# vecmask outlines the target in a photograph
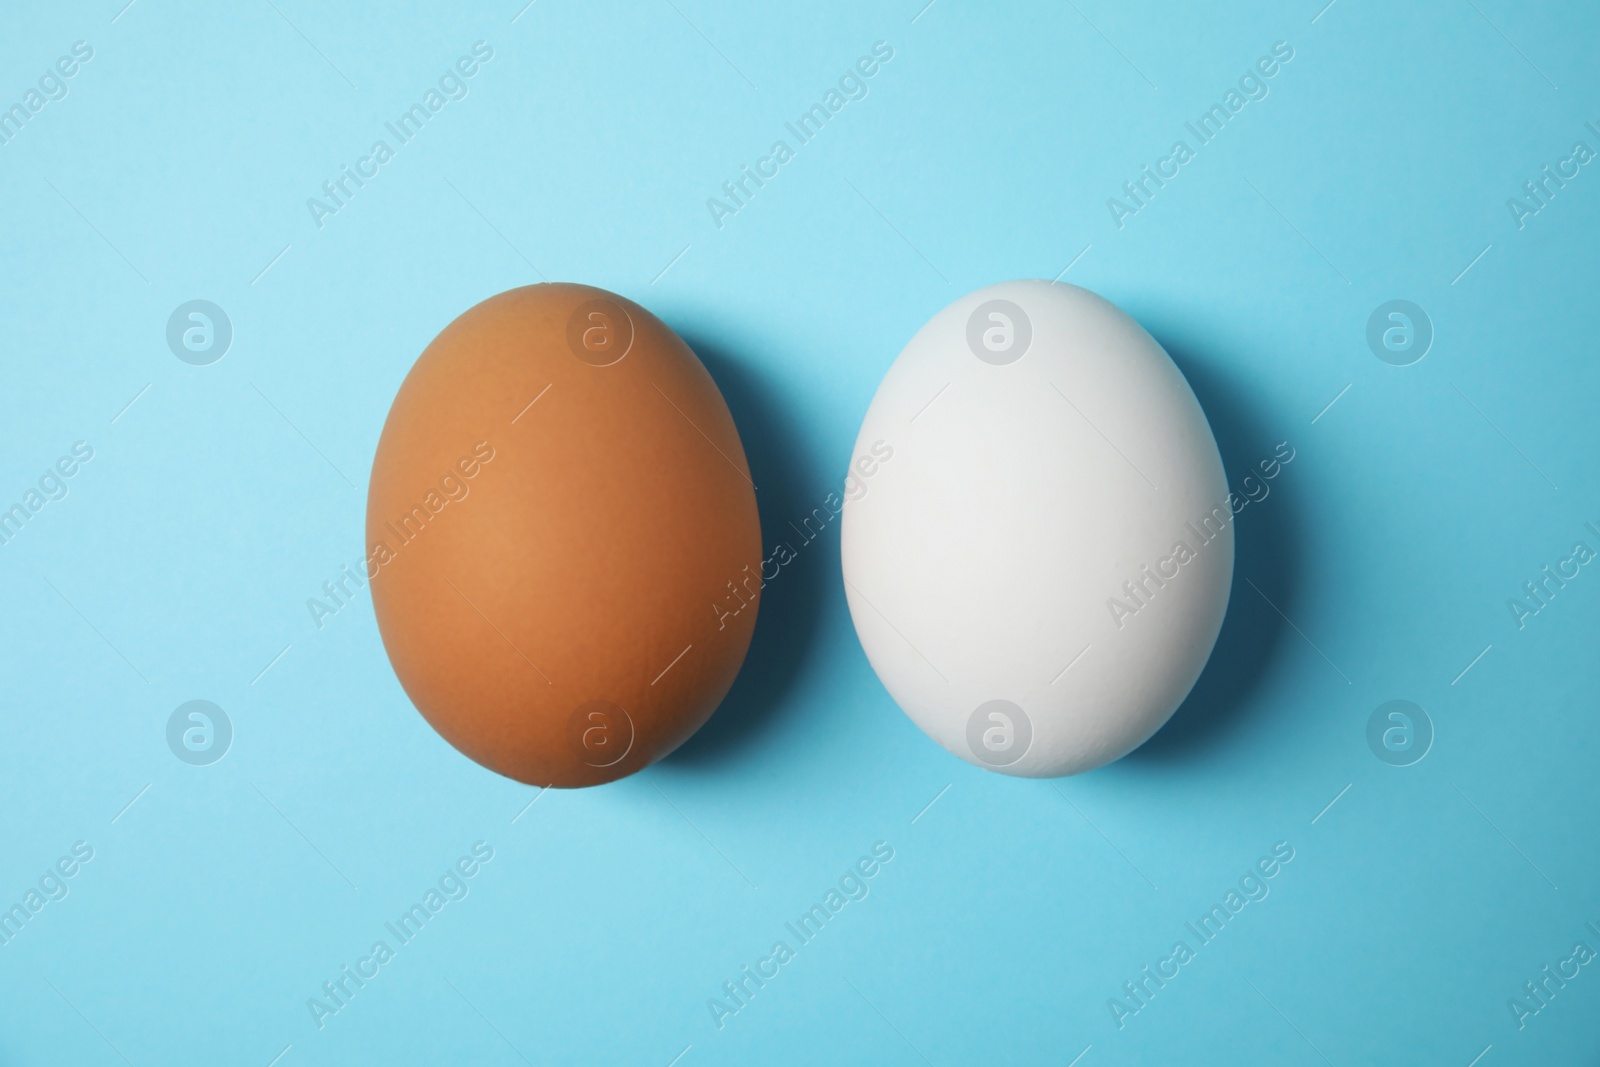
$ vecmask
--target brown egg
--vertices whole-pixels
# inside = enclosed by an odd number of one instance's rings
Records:
[[[734,422],[711,376],[686,344],[650,312],[608,291],[573,284],[542,284],[501,293],[466,311],[433,340],[407,375],[389,412],[374,459],[367,509],[368,571],[381,638],[400,682],[426,721],[463,754],[496,772],[530,784],[576,787],[611,781],[633,773],[675,749],[706,721],[730,688],[750,642],[759,598],[760,530],[753,483]]]

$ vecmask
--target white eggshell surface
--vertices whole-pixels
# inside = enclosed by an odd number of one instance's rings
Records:
[[[921,729],[951,752],[981,767],[1017,776],[1054,777],[1086,771],[1122,757],[1158,731],[1188,694],[1210,655],[1226,611],[1235,552],[1224,469],[1206,417],[1183,376],[1159,345],[1132,318],[1088,290],[1057,283],[1017,280],[960,297],[923,326],[890,367],[869,408],[858,437],[842,524],[842,565],[849,607],[862,647],[890,695]]]

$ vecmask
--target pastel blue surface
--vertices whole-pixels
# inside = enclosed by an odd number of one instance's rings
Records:
[[[829,3],[780,7],[696,1],[388,6],[367,16],[302,0],[14,6],[0,38],[0,107],[23,106],[0,147],[5,212],[0,508],[25,508],[0,551],[5,613],[0,908],[0,1064],[732,1064],[1583,1063],[1600,1053],[1600,806],[1597,802],[1600,569],[1574,560],[1576,542],[1600,551],[1596,339],[1600,169],[1573,150],[1600,151],[1600,15],[1579,2],[1113,4]],[[319,626],[306,603],[360,558],[366,477],[387,406],[414,358],[445,323],[483,297],[543,278],[591,282],[646,304],[702,353],[744,433],[769,543],[840,485],[859,422],[885,369],[920,324],[961,293],[1010,277],[1060,278],[1107,295],[1166,344],[1207,407],[1234,487],[1282,441],[1296,456],[1238,518],[1238,579],[1218,650],[1192,697],[1150,745],[1109,768],[1061,782],[1013,780],[962,764],[922,736],[882,690],[852,633],[832,528],[767,588],[751,657],[724,708],[684,750],[606,788],[538,795],[458,756],[414,712],[390,671],[364,591]],[[1368,316],[1394,298],[1419,304],[1435,332],[1424,359],[1395,367],[1368,348]],[[191,366],[168,349],[168,316],[194,298],[224,308],[234,335],[221,361]],[[1424,708],[1435,735],[1421,761],[1397,767],[1368,747],[1368,717],[1395,698]],[[168,717],[196,698],[222,707],[234,732],[224,759],[192,766],[168,748]],[[878,42],[893,53],[807,144],[786,129]],[[894,856],[807,942],[787,929],[878,843]],[[481,41],[492,53],[407,143],[386,130]],[[492,853],[408,942],[388,928],[478,844]],[[706,204],[781,139],[794,155],[732,214]],[[306,206],[381,139],[393,154],[331,214]],[[1225,898],[1273,847],[1293,854],[1236,914]],[[1183,139],[1194,155],[1146,199],[1123,192]],[[792,955],[747,999],[725,993],[781,941]],[[67,77],[26,95],[81,40],[93,54]],[[94,455],[67,479],[39,481],[78,441]],[[1207,144],[1186,128],[1218,103],[1228,121]],[[1188,928],[1216,904],[1229,919],[1209,942]],[[1239,87],[1277,42],[1293,58]]]

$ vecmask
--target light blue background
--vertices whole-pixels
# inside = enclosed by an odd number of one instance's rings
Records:
[[[10,506],[78,439],[96,455],[0,554],[4,633],[0,904],[10,906],[78,839],[96,855],[0,954],[0,1064],[373,1063],[889,1064],[1422,1063],[1591,1063],[1600,1046],[1600,966],[1588,966],[1520,1031],[1506,1002],[1600,923],[1598,568],[1588,568],[1519,631],[1506,602],[1599,522],[1595,267],[1600,167],[1590,165],[1519,231],[1505,202],[1600,123],[1599,18],[1584,4],[1334,2],[990,4],[953,0],[764,6],[698,1],[394,6],[364,17],[301,0],[12,5],[0,43],[0,105],[10,106],[78,39],[95,57],[1,152],[0,506]],[[919,325],[959,294],[1008,277],[1061,277],[1102,293],[1144,322],[1189,375],[1215,426],[1233,484],[1283,440],[1297,456],[1239,521],[1238,583],[1219,649],[1193,696],[1152,744],[1114,766],[1057,784],[988,775],[945,754],[896,710],[860,653],[842,597],[835,528],[770,585],[746,671],[710,726],[664,764],[605,788],[537,795],[455,754],[413,711],[389,670],[366,595],[316,629],[305,602],[360,553],[366,475],[389,400],[427,340],[475,301],[543,276],[602,285],[647,305],[699,349],[741,423],[770,540],[840,484],[858,424],[885,369]],[[1106,1004],[1279,840],[1296,851],[1270,888],[1120,1031]],[[455,901],[319,1031],[305,1004],[478,840],[496,853]],[[480,38],[495,58],[321,230],[304,204]],[[895,58],[721,230],[704,203],[880,39]],[[896,858],[721,1031],[705,1004],[879,840]],[[1295,59],[1120,231],[1105,204],[1280,39]],[[1367,315],[1392,297],[1425,307],[1437,336],[1422,362],[1396,369],[1366,348]],[[1426,708],[1438,737],[1420,764],[1386,766],[1364,741],[1371,710],[1398,697]],[[225,307],[236,337],[220,363],[189,367],[165,346],[167,316],[193,297]],[[192,768],[166,748],[167,716],[197,697],[226,708],[236,736],[220,763]]]

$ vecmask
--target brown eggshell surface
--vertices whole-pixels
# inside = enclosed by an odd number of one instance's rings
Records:
[[[620,296],[578,284],[543,284],[504,292],[471,308],[443,330],[418,359],[394,399],[374,459],[367,509],[368,571],[381,638],[400,683],[424,718],[459,751],[494,771],[529,784],[575,787],[615,780],[639,770],[676,748],[707,720],[730,688],[750,642],[759,599],[760,531],[753,483],[734,422],[712,378],[685,342],[649,312]]]

